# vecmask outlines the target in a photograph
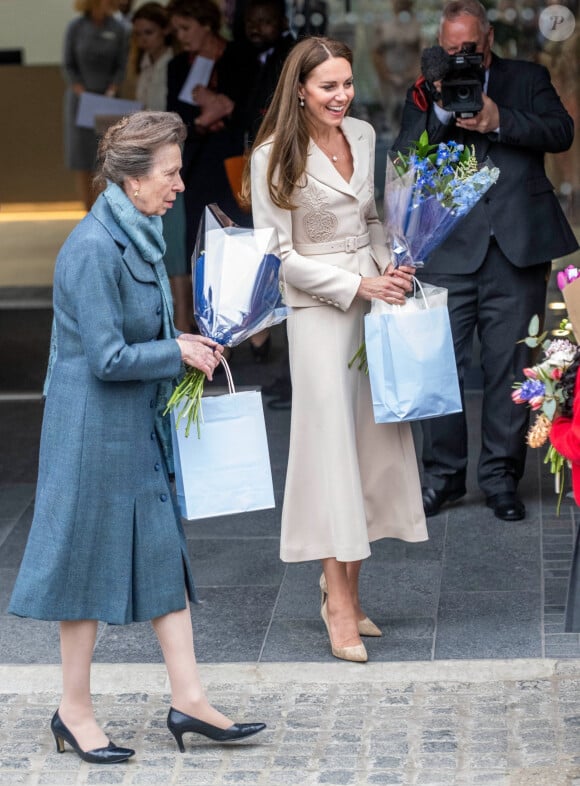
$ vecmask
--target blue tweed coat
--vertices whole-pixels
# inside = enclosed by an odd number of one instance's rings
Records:
[[[54,282],[54,310],[58,350],[47,394],[42,430],[35,511],[31,531],[8,610],[16,615],[51,620],[96,619],[115,624],[147,620],[185,607],[186,593],[195,596],[183,530],[170,488],[167,471],[154,426],[159,381],[177,376],[181,367],[180,350],[174,338],[161,339],[165,304],[153,264],[146,262],[112,216],[109,206],[102,196],[65,242],[57,259]],[[166,275],[161,261],[158,276]]]

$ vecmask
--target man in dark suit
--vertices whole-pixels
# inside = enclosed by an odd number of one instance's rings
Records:
[[[246,106],[247,142],[248,148],[252,144],[276,88],[285,59],[295,43],[294,35],[289,31],[285,7],[285,0],[247,0],[245,8],[245,35],[254,50],[257,61],[257,71]]]
[[[525,508],[516,491],[524,470],[528,409],[514,405],[510,396],[513,382],[530,363],[530,350],[518,340],[526,336],[531,315],[544,313],[547,280],[550,272],[550,260],[574,252],[578,246],[544,171],[544,152],[558,153],[569,148],[574,137],[573,123],[552,86],[546,68],[536,64],[500,58],[492,54],[493,32],[483,6],[476,0],[450,0],[443,9],[438,41],[447,54],[458,54],[469,43],[483,56],[483,107],[475,116],[462,118],[441,109],[437,82],[430,87],[420,78],[408,92],[400,132],[392,151],[406,151],[426,128],[431,143],[452,140],[474,147],[479,162],[489,157],[500,170],[499,180],[445,241],[428,258],[419,278],[449,289],[448,302],[462,397],[464,373],[469,363],[474,329],[479,333],[484,379],[481,452],[478,467],[478,484],[498,519],[517,520],[525,517]],[[455,501],[466,493],[467,429],[464,413],[423,421],[423,504],[427,516],[436,515],[444,503]]]

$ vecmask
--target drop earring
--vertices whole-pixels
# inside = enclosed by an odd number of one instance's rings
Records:
[[[303,108],[305,104],[304,99],[303,97],[299,97],[299,104],[301,108]]]
[[[138,197],[139,195],[139,190],[135,190],[134,193],[134,197]]]

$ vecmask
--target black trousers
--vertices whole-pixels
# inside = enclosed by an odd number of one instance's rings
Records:
[[[533,314],[544,315],[549,262],[524,269],[513,267],[492,237],[483,265],[474,273],[457,275],[429,273],[428,263],[419,273],[420,280],[448,288],[448,304],[462,399],[464,403],[464,376],[470,362],[474,328],[478,334],[481,345],[481,361],[484,377],[482,412],[482,441],[478,467],[478,484],[486,496],[508,491],[515,491],[524,471],[526,451],[525,437],[529,420],[528,406],[514,404],[511,399],[513,381],[523,379],[522,369],[532,364],[532,350],[519,341],[528,335],[528,324]],[[468,451],[467,421],[463,412],[422,422],[424,485],[437,489],[462,490],[465,486]]]

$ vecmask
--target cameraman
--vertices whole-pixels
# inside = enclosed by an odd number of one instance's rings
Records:
[[[484,381],[482,412],[482,443],[478,467],[478,484],[498,519],[513,521],[525,518],[525,508],[516,490],[524,471],[528,409],[514,405],[510,396],[513,383],[524,367],[531,365],[530,349],[518,341],[526,336],[531,315],[543,315],[551,259],[569,254],[579,248],[544,171],[544,152],[558,153],[569,148],[573,139],[573,123],[550,82],[547,70],[538,64],[499,58],[491,52],[493,33],[483,6],[476,0],[450,0],[443,9],[439,32],[439,44],[451,56],[471,50],[482,55],[482,107],[473,117],[461,117],[440,107],[441,78],[430,84],[423,75],[407,93],[400,134],[393,145],[393,152],[406,152],[426,129],[431,143],[452,140],[474,147],[479,162],[489,157],[500,170],[499,180],[428,259],[419,273],[421,280],[448,288],[448,302],[462,396],[465,371],[470,362],[474,328],[479,333]],[[464,412],[423,422],[423,505],[427,516],[436,515],[443,504],[457,500],[466,494],[467,428]]]

